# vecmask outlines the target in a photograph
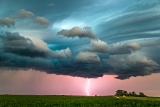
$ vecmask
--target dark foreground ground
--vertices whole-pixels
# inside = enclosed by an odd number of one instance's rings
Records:
[[[75,96],[30,96],[6,95],[0,95],[0,107],[160,107],[160,98],[147,98],[131,97],[117,98],[109,96],[103,97],[98,96],[96,97]]]

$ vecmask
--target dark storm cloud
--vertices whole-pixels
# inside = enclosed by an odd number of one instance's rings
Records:
[[[4,27],[5,26],[10,27],[15,25],[15,21],[11,18],[0,18],[0,26]]]
[[[1,52],[0,63],[1,69],[10,69],[14,70],[21,69],[33,69],[47,72],[48,73],[52,73],[64,75],[78,76],[83,77],[98,77],[103,75],[103,73],[107,73],[109,71],[104,70],[104,66],[100,64],[100,59],[96,54],[89,52],[80,52],[77,56],[75,60],[65,60],[61,59],[62,58],[70,57],[71,55],[70,49],[68,48],[65,50],[54,51],[52,52],[47,49],[43,45],[41,48],[37,47],[38,44],[35,45],[33,41],[27,38],[21,36],[17,33],[7,33],[3,35],[0,35],[1,37],[1,49],[0,54]],[[41,44],[43,43],[39,42],[37,42]],[[56,58],[61,58],[58,60]],[[101,72],[98,70],[102,70]],[[50,57],[53,56],[55,57]]]
[[[19,56],[15,54],[7,53],[0,51],[1,55],[0,62],[1,69],[9,69],[13,70],[20,69],[37,69],[41,70],[39,68],[43,69],[49,67],[50,67],[51,63],[50,63],[51,61],[50,60],[46,60],[42,58],[34,58],[23,56]]]
[[[75,0],[70,0],[66,1],[62,0],[57,0],[53,1],[49,0],[42,1],[36,0],[16,0],[12,1],[0,0],[0,7],[4,10],[0,12],[0,16],[5,18],[0,18],[1,33],[0,36],[0,69],[9,69],[13,70],[22,69],[33,69],[46,72],[47,73],[52,73],[60,75],[68,75],[89,78],[93,78],[100,77],[106,74],[117,75],[117,79],[126,79],[135,76],[142,76],[149,75],[153,73],[160,73],[159,63],[160,64],[159,54],[160,52],[159,45],[160,47],[160,24],[159,26],[160,18],[159,6],[160,2],[157,0],[148,1],[144,0],[121,0],[120,2],[113,0],[82,0],[77,1]],[[18,33],[4,33],[5,31],[12,32],[20,32]],[[15,25],[15,28],[5,28],[4,26],[10,27]],[[8,17],[14,18],[17,24],[15,24],[14,20]],[[88,27],[82,28],[85,26],[90,26],[93,28]],[[49,4],[54,4],[54,6],[49,6]],[[16,6],[12,5],[16,3]]]
[[[79,27],[73,27],[72,29],[68,30],[62,29],[61,31],[56,34],[58,35],[62,35],[66,37],[77,37],[82,38],[87,37],[92,39],[96,38],[96,35],[92,32],[91,27],[84,27],[83,29]]]
[[[55,59],[55,60],[40,58],[34,58],[18,56],[14,54],[0,52],[1,55],[0,60],[0,65],[1,69],[17,70],[22,69],[33,69],[45,72],[50,74],[55,73],[53,74],[63,75],[80,76],[78,77],[93,78],[103,76],[103,72],[98,72],[99,69],[97,69],[98,65],[93,66],[90,64],[78,64],[73,62],[71,63],[67,62],[69,61],[59,60]]]
[[[101,62],[101,57],[99,57],[96,53],[90,52],[79,52],[75,58],[74,57],[70,58],[71,56],[71,51],[69,48],[62,50],[53,51],[46,47],[45,48],[46,45],[39,41],[37,42],[32,41],[31,39],[25,38],[21,36],[17,33],[7,33],[3,35],[0,35],[1,39],[0,64],[1,69],[10,69],[14,70],[21,69],[33,69],[46,72],[48,73],[52,73],[60,75],[68,75],[81,77],[90,78],[94,78],[102,76],[105,74],[117,75],[117,79],[126,79],[133,76],[141,76],[150,75],[150,74],[159,72],[160,66],[158,63],[153,60],[142,54],[137,53],[133,53],[129,55],[112,55],[107,59],[103,59]],[[103,46],[104,42],[103,42],[99,40],[98,43]],[[43,46],[38,46],[41,44]]]

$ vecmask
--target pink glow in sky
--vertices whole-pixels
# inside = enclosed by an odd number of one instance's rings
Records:
[[[65,76],[50,74],[45,74],[47,73],[31,70],[27,70],[29,71],[4,71],[0,72],[0,94],[31,94],[60,95],[92,95],[102,95],[100,96],[107,95],[113,95],[117,89],[123,89],[129,91],[136,91],[137,93],[141,91],[150,96],[160,96],[160,89],[159,80],[160,74],[154,74],[150,76],[140,77],[133,77],[129,79],[125,80],[120,80],[113,78],[116,76],[112,75],[106,75],[100,78],[93,79],[81,78],[77,77]]]

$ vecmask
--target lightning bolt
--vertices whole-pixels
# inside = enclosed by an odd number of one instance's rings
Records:
[[[90,83],[90,79],[87,79],[87,80],[86,93],[88,97],[90,95],[89,90]]]

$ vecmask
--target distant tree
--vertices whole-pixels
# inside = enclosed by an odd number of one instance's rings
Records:
[[[129,91],[128,96],[132,96],[132,93],[130,92]]]
[[[144,93],[140,92],[139,93],[139,97],[146,97],[146,95]]]
[[[144,93],[140,92],[138,96],[138,93],[137,95],[135,91],[131,92],[128,93],[127,91],[123,90],[117,90],[115,96],[119,96],[117,97],[124,96],[132,96],[137,97],[135,96],[140,97],[146,97],[146,95]]]
[[[134,90],[132,93],[132,96],[137,96],[137,95]]]
[[[124,96],[128,96],[128,92],[127,91],[123,91]]]
[[[115,96],[127,96],[128,95],[127,91],[123,90],[117,90]]]

